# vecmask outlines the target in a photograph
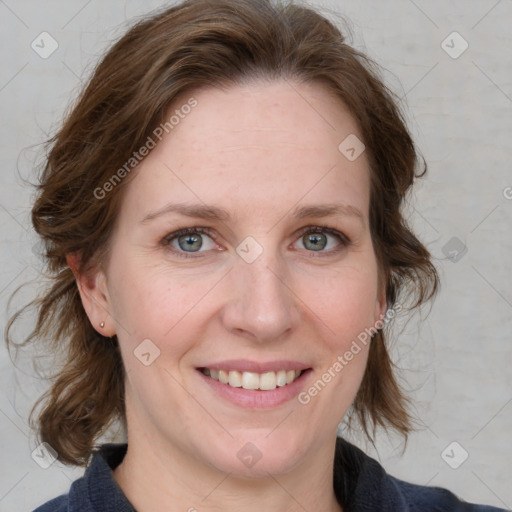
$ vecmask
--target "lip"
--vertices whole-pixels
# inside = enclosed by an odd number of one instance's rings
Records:
[[[232,387],[228,384],[222,383],[204,374],[197,367],[196,372],[203,382],[215,396],[227,401],[239,407],[246,409],[258,410],[275,408],[293,399],[305,388],[310,376],[312,373],[312,367],[307,368],[303,368],[303,373],[291,383],[273,390],[261,391],[263,390],[248,390],[241,388]],[[263,370],[257,370],[258,373],[266,371],[277,371],[270,369],[270,364],[259,365],[255,363],[258,368],[263,368]],[[226,366],[222,367],[215,365],[204,367],[215,369],[226,369]],[[278,369],[285,369],[285,367],[279,365]],[[298,369],[301,367],[296,367],[288,369]],[[257,371],[255,370],[241,370],[244,371]],[[237,366],[239,367],[247,368],[247,366]],[[231,369],[236,370],[233,366]]]
[[[239,359],[237,360],[227,360],[219,362],[205,364],[197,367],[197,369],[202,368],[207,368],[217,370],[262,373],[273,371],[276,372],[280,370],[306,370],[312,367],[311,365],[302,362],[289,360],[282,360],[267,362],[261,362]]]

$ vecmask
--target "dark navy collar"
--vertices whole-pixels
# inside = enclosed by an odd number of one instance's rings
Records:
[[[68,508],[63,508],[61,512],[136,512],[126,497],[114,478],[113,471],[122,461],[127,451],[127,444],[104,444],[93,456],[90,464],[83,477],[75,481],[71,486],[68,498]],[[54,512],[53,508],[48,510]],[[42,512],[46,512],[43,508]]]
[[[469,504],[461,501],[452,493],[444,489],[416,485],[407,483],[388,475],[380,464],[356,447],[341,438],[337,438],[335,453],[333,483],[336,498],[346,512],[501,512],[505,510],[487,506]],[[113,471],[122,461],[127,451],[127,444],[104,444],[93,456],[90,464],[83,477],[77,480],[72,484],[68,495],[59,497],[38,508],[35,512],[136,512],[126,497],[114,478]]]
[[[338,436],[336,443],[334,466],[334,490],[338,501],[346,511],[354,512],[367,511],[392,512],[409,512],[410,508],[395,483],[394,479],[390,478],[381,465],[376,461],[368,456],[361,450]]]

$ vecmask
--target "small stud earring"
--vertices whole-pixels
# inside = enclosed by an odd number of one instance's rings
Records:
[[[102,329],[105,325],[105,323],[103,322],[102,323],[101,321],[100,326]]]

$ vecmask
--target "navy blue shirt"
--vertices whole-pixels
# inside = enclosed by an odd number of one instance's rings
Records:
[[[338,501],[346,512],[503,512],[505,510],[489,506],[469,504],[462,501],[445,489],[415,485],[402,481],[387,474],[379,463],[345,440],[337,438],[334,468],[334,489]],[[55,498],[38,508],[33,512],[136,512],[113,477],[113,471],[126,455],[127,444],[105,444],[95,454],[83,477],[73,483],[68,494]]]

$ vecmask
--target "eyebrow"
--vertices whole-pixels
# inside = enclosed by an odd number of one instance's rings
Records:
[[[219,207],[203,204],[179,203],[169,203],[161,208],[147,214],[140,222],[144,224],[158,217],[172,213],[176,213],[193,218],[212,220],[217,220],[225,222],[231,220],[231,214],[226,210]],[[364,224],[365,218],[361,211],[352,205],[336,204],[323,204],[319,205],[309,205],[297,207],[292,210],[291,216],[297,219],[312,218],[322,218],[332,216],[344,216],[357,218]]]

